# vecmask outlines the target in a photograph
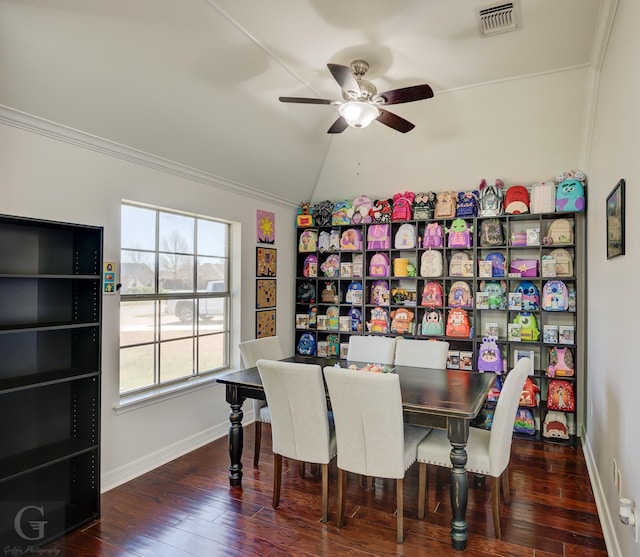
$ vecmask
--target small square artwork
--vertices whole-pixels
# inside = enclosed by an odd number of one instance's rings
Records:
[[[272,309],[256,312],[256,338],[261,338],[275,336],[276,334],[276,309]]]
[[[256,284],[256,309],[271,308],[276,306],[276,279],[257,279]]]
[[[256,277],[275,277],[277,273],[277,250],[274,248],[256,247]]]
[[[257,242],[260,243],[275,244],[275,213],[258,209],[256,215],[256,220]]]

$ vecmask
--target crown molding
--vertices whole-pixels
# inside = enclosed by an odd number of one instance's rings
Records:
[[[0,123],[41,135],[59,141],[143,166],[192,181],[254,199],[260,199],[289,208],[298,207],[298,203],[206,172],[121,144],[14,109],[0,104]]]

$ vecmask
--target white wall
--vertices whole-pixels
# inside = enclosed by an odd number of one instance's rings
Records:
[[[588,397],[586,419],[587,440],[598,474],[599,483],[593,487],[600,495],[607,514],[603,526],[613,528],[612,555],[640,557],[640,545],[633,542],[632,528],[623,526],[618,519],[618,496],[612,480],[612,459],[616,459],[622,474],[622,496],[633,500],[640,506],[640,476],[638,465],[640,461],[638,398],[640,393],[640,370],[638,366],[638,351],[634,347],[638,340],[637,318],[640,313],[640,299],[637,294],[640,271],[640,253],[638,249],[637,208],[640,204],[640,162],[638,136],[640,125],[640,38],[637,31],[637,23],[640,19],[640,5],[635,0],[620,0],[600,75],[590,160],[588,165],[589,185],[587,242],[589,247],[588,276]],[[626,178],[627,231],[626,236],[626,255],[607,261],[605,241],[605,198],[620,178]],[[589,407],[593,404],[593,418],[589,414]]]
[[[242,307],[233,324],[235,329],[232,345],[233,367],[241,367],[237,341],[255,337],[255,284],[256,208],[272,211],[276,214],[276,247],[278,251],[277,331],[293,354],[293,311],[294,241],[292,230],[296,209],[289,204],[270,202],[257,196],[241,195],[68,143],[58,139],[0,124],[0,165],[2,176],[0,213],[104,226],[104,259],[119,261],[120,231],[120,203],[123,198],[234,221],[241,232],[236,254],[242,253],[240,276],[235,277],[236,291],[242,294]],[[103,489],[107,489],[228,432],[229,408],[224,399],[224,387],[214,384],[202,389],[128,412],[116,414],[114,409],[118,401],[119,313],[119,295],[103,297],[102,368],[103,372],[102,419],[102,467]]]

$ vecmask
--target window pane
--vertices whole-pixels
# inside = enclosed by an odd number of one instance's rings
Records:
[[[165,382],[177,379],[189,377],[193,375],[194,367],[194,338],[185,339],[160,343],[160,359],[161,363],[160,370],[160,378],[161,382]]]
[[[197,279],[198,291],[220,292],[224,292],[228,289],[226,283],[227,277],[227,264],[228,260],[225,258],[203,257],[198,257],[197,261],[198,265],[197,274]]]
[[[196,304],[195,299],[170,299],[161,301],[163,311],[161,318],[161,327],[160,336],[161,340],[181,338],[194,335],[193,315]]]
[[[156,214],[156,210],[126,205],[122,205],[121,216],[121,248],[127,248],[145,250],[155,250]]]
[[[155,344],[120,349],[120,392],[125,393],[134,390],[154,385],[154,377],[155,361],[154,356]]]
[[[136,344],[151,343],[155,341],[155,325],[156,321],[155,316],[156,307],[158,302],[151,300],[143,301],[129,301],[121,302],[120,309],[120,345],[124,347]]]
[[[194,292],[194,272],[194,256],[160,253],[159,270],[159,293],[182,292]]]
[[[227,256],[227,232],[228,226],[222,223],[198,219],[197,253],[201,255],[218,256],[223,257]]]
[[[121,294],[146,294],[155,292],[155,253],[132,250],[121,250],[121,284],[122,282]]]
[[[226,332],[222,334],[218,334],[203,336],[199,337],[198,352],[198,372],[204,372],[220,368],[226,366],[226,349],[228,336]]]
[[[226,329],[226,298],[209,298],[199,300],[199,312],[200,320],[198,324],[198,329],[199,333],[220,332]]]
[[[161,212],[159,216],[159,249],[166,252],[186,254],[194,254],[194,230],[195,222],[194,218],[170,213],[163,213]]]

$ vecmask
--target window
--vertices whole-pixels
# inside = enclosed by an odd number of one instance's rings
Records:
[[[188,382],[190,379],[228,367],[229,357],[229,308],[230,304],[229,269],[229,224],[212,219],[127,203],[123,203],[121,209],[121,275],[120,330],[120,394],[125,395]]]

